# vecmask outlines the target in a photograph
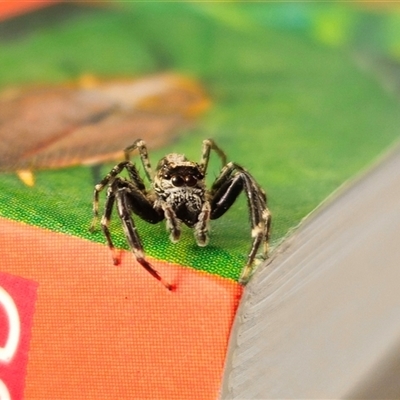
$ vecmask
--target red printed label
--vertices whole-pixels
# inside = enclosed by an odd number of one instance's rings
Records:
[[[23,278],[3,273],[0,273],[0,400],[18,400],[23,399],[26,372],[34,309],[36,299],[37,283]]]

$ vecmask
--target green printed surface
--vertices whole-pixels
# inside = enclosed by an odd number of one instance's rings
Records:
[[[212,101],[212,107],[193,130],[185,132],[171,145],[149,152],[154,166],[165,153],[179,152],[196,161],[200,158],[202,139],[212,137],[226,152],[229,159],[245,166],[267,192],[273,219],[272,243],[276,244],[283,236],[335,189],[372,161],[398,137],[400,122],[398,101],[386,93],[375,80],[357,67],[350,54],[341,47],[329,47],[295,31],[271,27],[252,9],[243,14],[243,5],[203,5],[168,3],[117,3],[115,9],[78,10],[64,20],[40,24],[30,32],[15,39],[0,39],[0,86],[6,86],[45,82],[60,83],[76,79],[82,74],[89,73],[103,77],[138,76],[172,70],[199,80],[205,87]],[[28,188],[12,172],[0,174],[0,215],[5,217],[99,242],[106,242],[101,233],[90,234],[91,204],[94,181],[90,167],[80,166],[66,169],[36,172],[36,186]],[[206,248],[197,248],[190,229],[184,229],[181,241],[177,244],[170,243],[164,224],[151,225],[135,218],[148,255],[234,279],[238,278],[251,243],[246,200],[242,198],[221,219],[213,222],[210,243]],[[120,225],[115,215],[110,229],[118,247],[128,248]],[[218,175],[218,161],[216,156],[211,163],[208,179],[209,183]],[[114,164],[102,165],[101,174],[106,174]]]

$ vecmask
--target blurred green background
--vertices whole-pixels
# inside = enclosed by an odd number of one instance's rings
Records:
[[[183,153],[195,160],[199,160],[202,140],[211,136],[225,150],[229,158],[245,166],[267,192],[273,217],[272,245],[276,244],[311,211],[344,182],[368,165],[397,139],[400,127],[399,98],[400,76],[400,11],[395,8],[368,7],[359,4],[327,3],[211,3],[110,2],[94,7],[72,4],[58,5],[0,23],[0,88],[33,84],[57,84],[77,79],[84,74],[92,74],[102,78],[135,77],[167,71],[172,71],[197,79],[205,88],[212,101],[212,106],[194,129],[183,133],[179,140],[168,146],[151,152],[153,164],[167,152]],[[0,174],[0,215],[21,221],[103,243],[102,233],[89,235],[93,181],[89,167],[79,166],[61,170],[37,171],[35,187],[29,189],[12,173]],[[243,197],[223,218],[213,222],[210,246],[198,249],[189,230],[184,230],[182,240],[177,246],[170,243],[163,225],[152,226],[137,220],[147,254],[237,280],[251,242],[246,202]],[[114,219],[111,230],[119,247],[127,248],[119,223]],[[212,163],[209,182],[218,174],[217,163]],[[102,174],[106,174],[113,164],[102,166]]]

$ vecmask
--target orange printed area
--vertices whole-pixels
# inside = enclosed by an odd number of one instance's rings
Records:
[[[238,284],[228,280],[164,262],[151,260],[163,277],[176,286],[173,292],[168,291],[146,271],[136,263],[130,253],[123,252],[121,266],[113,266],[107,247],[87,241],[0,218],[1,271],[31,279],[39,284],[31,339],[25,391],[25,399],[217,399],[230,328],[242,290]]]
[[[59,3],[61,1],[53,0],[21,1],[12,0],[10,1],[4,1],[0,2],[0,21],[9,18],[28,12],[34,9],[51,5],[55,3]]]

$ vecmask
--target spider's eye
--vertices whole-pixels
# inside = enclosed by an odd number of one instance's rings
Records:
[[[180,176],[178,175],[174,175],[171,180],[172,184],[177,187],[183,186],[185,184],[185,180]]]
[[[166,172],[163,176],[163,180],[164,179],[168,180],[171,179],[171,175],[167,173]]]
[[[192,187],[196,185],[197,184],[197,180],[194,176],[190,175],[186,175],[184,179],[187,186]]]

